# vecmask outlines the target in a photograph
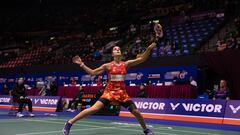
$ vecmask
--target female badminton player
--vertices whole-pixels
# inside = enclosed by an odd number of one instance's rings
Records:
[[[140,112],[137,108],[134,103],[129,96],[126,91],[124,82],[126,73],[127,73],[127,69],[143,62],[148,58],[150,54],[152,49],[156,47],[156,42],[152,42],[147,48],[143,54],[139,57],[135,59],[126,61],[125,62],[121,60],[122,56],[121,52],[120,47],[117,46],[113,47],[112,51],[113,61],[109,63],[104,64],[94,70],[85,65],[79,56],[77,56],[73,57],[73,63],[77,64],[90,75],[97,75],[102,73],[105,71],[109,72],[108,73],[108,82],[102,96],[100,98],[93,106],[89,108],[84,110],[77,115],[73,118],[67,121],[63,129],[63,134],[65,135],[69,135],[70,131],[71,128],[74,123],[88,115],[93,114],[97,112],[102,108],[112,102],[113,103],[118,104],[126,108],[135,116],[142,128],[145,135],[154,135],[154,133],[148,128],[147,128],[145,123],[143,117]],[[160,31],[156,31],[154,27],[154,29],[156,33]],[[156,29],[159,30],[159,27]]]

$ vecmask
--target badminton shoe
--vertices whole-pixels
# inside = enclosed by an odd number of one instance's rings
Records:
[[[72,124],[68,122],[66,122],[63,129],[63,135],[69,135]]]
[[[24,117],[24,115],[20,112],[18,112],[17,115],[17,117],[22,118],[20,117]]]
[[[145,129],[144,132],[145,135],[154,135],[154,133],[149,129]]]

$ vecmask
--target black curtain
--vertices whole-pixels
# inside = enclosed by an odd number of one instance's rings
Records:
[[[230,89],[231,95],[231,99],[240,99],[240,50],[227,50],[225,51],[218,52],[214,52],[204,53],[202,56],[202,60],[204,60],[203,62],[207,65],[208,69],[207,75],[208,77],[206,78],[215,78],[213,79],[219,78],[218,82],[221,79],[226,79],[227,83],[228,81],[228,86]],[[206,81],[212,82],[216,82],[216,80],[208,80]]]

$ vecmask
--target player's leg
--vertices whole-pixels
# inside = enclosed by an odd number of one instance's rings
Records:
[[[79,102],[80,104],[80,100],[75,100],[73,104],[73,109],[76,110],[77,110],[78,104]]]
[[[63,134],[65,135],[69,135],[70,129],[73,124],[79,120],[91,114],[93,114],[97,112],[107,104],[111,102],[110,101],[106,99],[99,99],[93,106],[80,112],[80,113],[73,118],[71,119],[67,122],[66,123],[63,129]]]
[[[32,112],[32,101],[29,99],[25,99],[25,101],[28,105],[29,112]]]
[[[24,99],[18,99],[17,102],[19,104],[18,109],[17,117],[23,117],[25,115],[22,114],[24,103]]]
[[[20,99],[17,101],[19,105],[18,110],[19,113],[22,113],[24,104],[24,99]]]
[[[28,105],[29,116],[34,117],[35,116],[32,112],[32,101],[31,100],[27,98],[26,100],[25,98],[25,103],[29,104]]]
[[[72,107],[71,109],[72,106],[72,102],[73,104],[74,100],[70,100],[68,106],[67,112],[72,111]]]
[[[141,114],[138,109],[135,109],[131,110],[131,112],[137,119],[139,123],[144,130],[147,129],[143,116]]]
[[[73,118],[69,120],[69,123],[73,124],[77,121],[88,115],[93,114],[97,112],[102,108],[104,107],[104,105],[101,101],[97,101],[93,106],[89,108],[84,110],[77,115]]]
[[[128,108],[128,109],[135,117],[136,118],[143,129],[143,131],[145,134],[146,135],[154,135],[154,134],[151,130],[147,128],[143,117],[140,112],[137,108],[133,101],[130,100],[126,102],[121,104],[123,106],[126,108]]]
[[[154,134],[151,130],[147,128],[143,117],[138,109],[133,109],[131,112],[136,118],[142,127],[144,131],[145,135],[154,135]]]

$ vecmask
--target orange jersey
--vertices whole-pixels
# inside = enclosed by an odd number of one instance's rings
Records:
[[[110,69],[108,75],[108,83],[101,98],[107,99],[113,102],[117,103],[121,102],[125,102],[129,100],[130,100],[130,98],[127,93],[125,88],[125,84],[124,82],[127,71],[127,68],[125,62],[121,62],[118,64],[111,62],[110,65]]]

